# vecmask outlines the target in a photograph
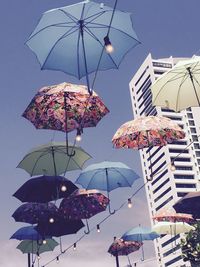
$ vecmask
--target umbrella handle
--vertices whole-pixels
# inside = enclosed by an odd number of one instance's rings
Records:
[[[85,234],[89,234],[90,232],[89,225],[88,224],[88,220],[86,218],[86,221],[87,231],[84,231]]]
[[[115,213],[116,211],[115,210],[111,211],[110,204],[110,202],[108,206],[110,215],[116,214]]]
[[[67,153],[66,151],[67,156],[72,157],[74,156],[76,152],[74,151],[70,154],[68,150],[68,146],[67,149]]]

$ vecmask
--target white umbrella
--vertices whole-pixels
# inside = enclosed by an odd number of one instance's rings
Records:
[[[158,106],[165,107],[176,111],[180,111],[189,107],[200,106],[200,57],[195,57],[191,59],[179,61],[173,68],[164,74],[158,79],[154,83],[151,88],[153,97],[152,102],[153,100],[153,105]]]
[[[175,235],[182,233],[186,233],[190,231],[195,229],[196,228],[192,226],[187,223],[181,222],[175,222],[177,223],[169,222],[159,222],[152,227],[152,231],[156,232],[157,233],[162,235],[166,234]]]

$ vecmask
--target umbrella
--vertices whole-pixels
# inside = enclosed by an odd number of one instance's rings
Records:
[[[115,148],[123,148],[142,149],[151,146],[163,146],[176,140],[181,139],[185,137],[183,130],[178,126],[178,124],[168,118],[160,116],[143,116],[137,118],[122,125],[116,132],[112,139],[113,145],[114,143]]]
[[[44,240],[46,238],[50,238],[51,236],[44,235],[40,235],[36,229],[32,226],[25,226],[27,227],[23,227],[17,230],[10,238],[10,239],[25,240]]]
[[[193,221],[193,218],[191,214],[177,213],[176,212],[172,207],[166,207],[162,209],[153,216],[153,219],[158,221],[158,222],[162,221],[177,222],[185,222],[189,223]]]
[[[125,241],[132,241],[141,242],[145,240],[154,240],[154,239],[159,237],[159,234],[158,234],[150,228],[146,227],[142,227],[140,226],[131,229],[124,233],[122,237],[120,238],[123,239]],[[144,261],[144,254],[143,245],[142,248],[142,258]]]
[[[189,107],[200,106],[200,72],[199,74],[200,66],[200,57],[194,57],[194,58],[187,60],[180,61],[170,70],[164,74],[158,79],[154,83],[151,88],[153,96],[153,105],[165,107],[176,111],[180,111]]]
[[[84,225],[82,221],[80,220],[72,220],[66,219],[62,216],[59,216],[55,218],[54,223],[46,222],[39,222],[37,226],[34,228],[42,235],[48,235],[58,237],[65,235],[74,234],[78,232]]]
[[[105,191],[107,191],[108,195],[108,200],[109,198],[109,192],[117,188],[122,187],[131,187],[134,181],[140,177],[130,168],[126,165],[120,162],[114,162],[104,161],[104,162],[93,164],[84,169],[80,174],[76,181],[76,183],[80,184],[81,185],[86,189],[97,189]],[[110,208],[110,204],[109,207],[109,211],[111,214]]]
[[[190,231],[195,229],[196,228],[192,226],[187,223],[183,222],[175,222],[177,223],[171,222],[163,222],[163,221],[155,224],[152,228],[152,230],[159,234],[163,235],[165,234],[176,235],[182,233],[186,233]]]
[[[86,233],[90,233],[89,228],[87,220],[88,219],[97,214],[106,210],[107,206],[109,202],[109,199],[97,190],[92,190],[78,189],[68,197],[63,199],[61,203],[60,204],[59,210],[61,214],[62,214],[69,219],[79,220],[80,219],[86,219],[87,227],[88,228]]]
[[[47,11],[42,16],[37,26],[28,39],[27,44],[36,55],[40,63],[42,69],[46,69],[59,70],[71,75],[75,76],[80,79],[81,77],[86,76],[88,91],[90,89],[88,74],[98,70],[105,70],[118,67],[124,56],[128,51],[139,43],[138,39],[133,29],[130,13],[119,11],[98,3],[90,1],[84,1],[73,5],[62,7]],[[112,42],[116,50],[112,55],[106,52],[104,48],[109,46]]]
[[[56,217],[57,217],[59,213],[58,209],[54,204],[50,202],[51,203],[27,203],[23,204],[18,208],[16,210],[13,214],[12,217],[18,222],[24,222],[32,224],[35,224],[41,221],[45,223],[49,222],[49,220],[53,220],[55,216]]]
[[[175,205],[173,206],[176,211],[176,212],[185,213],[191,213],[195,220],[196,219],[200,219],[200,191],[196,192],[191,192],[186,195],[175,203]]]
[[[109,251],[107,252],[116,257],[116,263],[117,267],[119,267],[119,263],[118,256],[127,256],[131,253],[137,251],[142,245],[142,243],[141,242],[133,241],[125,241],[122,239],[115,238],[114,242],[111,245],[108,250]],[[130,259],[129,262],[130,264]]]
[[[23,202],[41,202],[39,203],[47,202],[61,198],[67,197],[78,188],[75,184],[66,178],[61,176],[42,176],[30,179],[23,184],[13,195],[13,196],[17,198]]]
[[[81,147],[73,146],[69,146],[69,149],[76,152],[73,157],[66,155],[66,146],[64,142],[50,142],[50,143],[43,145],[37,147],[33,149],[27,154],[25,156],[22,160],[17,167],[26,170],[31,176],[45,174],[45,175],[54,176],[73,170],[82,169],[83,165],[87,160],[91,158],[89,154],[84,151]]]
[[[72,84],[68,83],[62,83],[57,85],[43,87],[39,91],[34,97],[24,112],[22,116],[32,122],[34,126],[38,129],[46,129],[57,130],[66,132],[67,153],[69,156],[68,149],[68,137],[67,133],[77,129],[77,139],[81,134],[83,132],[83,128],[96,126],[103,116],[105,116],[109,111],[99,96],[93,91],[92,97],[88,92],[86,86]]]
[[[45,243],[36,241],[37,240],[25,240],[21,241],[17,247],[16,248],[20,250],[23,254],[26,253],[38,254],[38,255],[44,252],[51,251],[55,250],[54,249],[59,243],[57,242],[53,239],[47,239],[46,238]]]

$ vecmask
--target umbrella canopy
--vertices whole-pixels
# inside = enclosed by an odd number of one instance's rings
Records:
[[[150,228],[146,227],[142,227],[140,226],[130,229],[129,231],[125,232],[121,238],[122,239],[126,241],[134,241],[141,242],[145,240],[154,240],[154,239],[159,237],[159,235],[154,231]]]
[[[176,212],[172,207],[166,207],[164,208],[155,214],[156,215],[152,218],[158,221],[178,222],[185,222],[189,223],[193,221],[194,220],[191,214],[177,213]]]
[[[54,249],[59,243],[57,242],[53,239],[47,239],[46,238],[45,243],[36,241],[37,240],[25,240],[21,241],[17,247],[16,248],[20,250],[23,254],[26,253],[36,254],[38,255],[45,252],[49,251],[53,251]]]
[[[59,212],[58,208],[54,204],[50,202],[51,203],[27,203],[23,204],[19,207],[16,210],[13,214],[12,217],[18,222],[24,222],[32,224],[35,224],[41,221],[45,223],[49,222],[50,219],[53,219],[58,216]]]
[[[37,147],[33,149],[27,154],[25,156],[22,160],[17,167],[26,170],[31,176],[38,175],[44,175],[54,176],[73,170],[82,169],[83,165],[87,160],[92,157],[80,147],[74,146],[69,146],[69,151],[75,151],[75,155],[73,157],[67,155],[65,142],[50,142],[50,143],[43,145]]]
[[[63,198],[67,197],[78,188],[75,184],[66,178],[61,176],[40,176],[42,177],[38,177],[30,179],[21,186],[13,195],[15,197],[23,202],[41,202],[39,203],[47,202],[61,198]]]
[[[24,112],[22,116],[29,120],[37,129],[49,129],[62,131],[66,132],[70,132],[76,129],[79,135],[82,132],[83,128],[96,126],[103,116],[105,116],[109,111],[99,96],[94,92],[91,96],[88,92],[86,86],[67,83],[66,82],[56,85],[43,87],[39,91],[34,97]]]
[[[44,240],[46,238],[50,238],[51,236],[44,235],[40,235],[36,229],[32,226],[25,226],[27,227],[23,227],[17,230],[10,238],[10,239],[25,240]]]
[[[126,165],[120,162],[114,162],[104,161],[104,162],[93,164],[85,168],[80,174],[76,181],[76,183],[81,185],[86,189],[97,189],[109,192],[117,188],[122,187],[131,187],[134,181],[140,177],[130,168]]]
[[[194,58],[187,60],[180,61],[170,70],[164,74],[158,79],[154,83],[151,88],[153,96],[153,105],[164,107],[177,111],[180,111],[189,107],[200,106],[200,57],[194,57]]]
[[[108,250],[108,254],[109,253],[114,256],[126,256],[131,253],[137,251],[142,245],[142,243],[141,242],[133,241],[125,241],[121,239],[115,239],[115,240],[111,245]]]
[[[123,148],[142,149],[151,146],[163,146],[176,140],[184,138],[185,134],[182,129],[178,125],[178,124],[168,118],[160,116],[143,116],[127,122],[120,127],[115,134],[112,139],[112,144],[113,142],[115,148]]]
[[[68,220],[61,216],[58,216],[54,221],[53,223],[47,222],[39,222],[37,226],[34,228],[42,235],[48,235],[58,237],[65,235],[74,234],[78,232],[84,225],[82,221],[80,220]]]
[[[35,29],[28,39],[27,44],[36,55],[41,65],[41,69],[46,69],[59,70],[71,75],[78,77],[79,79],[84,76],[88,76],[88,74],[97,70],[106,70],[112,68],[118,68],[124,56],[128,51],[139,43],[138,39],[133,29],[130,13],[123,12],[116,10],[113,17],[113,9],[104,5],[89,1],[84,1],[73,5],[62,7],[50,10],[44,13]],[[104,50],[104,46],[109,44],[110,41],[115,48],[115,53],[109,54]]]
[[[109,199],[97,190],[92,190],[78,189],[67,198],[64,198],[60,204],[60,205],[59,209],[61,214],[70,219],[76,219],[74,220],[83,219],[88,219],[97,214],[106,210],[106,208],[109,202]]]
[[[164,221],[166,222],[159,222],[155,224],[152,228],[152,230],[159,234],[163,235],[165,234],[176,235],[182,233],[186,233],[190,231],[195,229],[196,228],[192,226],[187,223],[181,222],[172,223],[174,222],[168,222]]]
[[[192,216],[196,219],[200,219],[200,191],[196,192],[191,192],[186,195],[175,203],[175,205],[173,206],[176,211],[177,212],[184,213],[188,213],[192,214]]]

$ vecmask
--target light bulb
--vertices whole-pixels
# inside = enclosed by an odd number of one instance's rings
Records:
[[[43,240],[42,243],[45,244],[48,242],[45,240]]]
[[[37,254],[37,259],[40,260],[40,256],[38,251]]]
[[[174,164],[175,163],[171,163],[170,169],[172,172],[176,170],[176,168]]]
[[[128,200],[128,208],[132,208],[132,202],[130,198]]]
[[[49,221],[50,223],[54,223],[54,218],[50,218]]]
[[[76,243],[74,243],[73,248],[75,251],[76,249]]]
[[[67,187],[64,185],[61,186],[61,191],[64,192],[67,190]]]
[[[100,226],[101,225],[97,224],[97,232],[100,233]]]
[[[59,257],[57,255],[56,259],[56,262],[59,263]]]
[[[112,45],[108,36],[105,36],[104,38],[104,42],[105,48],[107,53],[112,53],[114,51],[114,47]]]
[[[80,134],[79,136],[77,133],[76,137],[76,141],[79,142],[83,139],[82,138]]]

